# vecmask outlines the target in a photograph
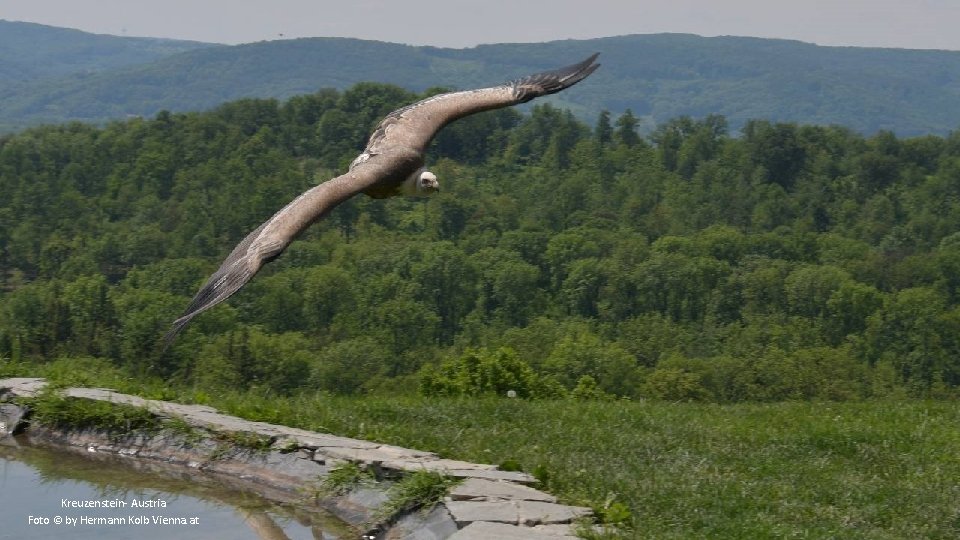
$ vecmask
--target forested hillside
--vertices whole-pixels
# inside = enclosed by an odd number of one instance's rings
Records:
[[[197,42],[167,39],[123,37],[93,34],[76,30],[23,22],[13,22],[0,19],[0,92],[8,94],[17,84],[30,81],[55,79],[66,76],[84,77],[94,73],[127,66],[144,64],[165,57],[186,51],[212,45]]]
[[[239,239],[307,187],[344,170],[382,114],[420,97],[397,87],[368,83],[289,99],[235,101],[206,113],[170,114],[94,127],[78,124],[37,128],[0,138],[0,355],[14,362],[45,362],[65,356],[103,362],[205,388],[268,387],[279,393],[321,389],[339,393],[420,391],[430,394],[504,392],[543,398],[565,395],[718,401],[855,398],[895,394],[937,396],[955,393],[960,377],[960,135],[898,138],[885,131],[866,138],[847,129],[752,121],[734,138],[722,116],[665,121],[650,137],[637,136],[635,116],[602,114],[591,126],[550,105],[535,106],[529,115],[503,109],[462,120],[441,133],[431,153],[443,191],[431,200],[354,198],[317,224],[230,301],[198,317],[163,355],[160,338],[199,286]]]
[[[347,38],[316,38],[262,42],[231,46],[205,46],[196,43],[97,36],[43,26],[51,35],[41,40],[36,24],[27,38],[0,25],[0,91],[0,131],[10,131],[28,125],[76,120],[98,122],[138,115],[150,118],[162,109],[176,112],[208,110],[226,101],[251,97],[283,99],[329,87],[342,91],[362,81],[388,82],[419,93],[436,84],[457,89],[489,85],[569,63],[599,51],[604,68],[595,74],[590,91],[578,87],[548,99],[553,105],[571,109],[578,118],[591,122],[602,109],[618,114],[629,108],[640,118],[643,133],[678,116],[724,115],[734,131],[754,119],[807,124],[842,125],[867,136],[886,129],[900,136],[946,134],[960,125],[960,52],[819,46],[795,41],[736,37],[706,37],[678,34],[635,35],[529,44],[493,44],[464,49],[413,46]],[[49,66],[49,75],[61,73],[60,77],[36,79],[33,66]],[[5,81],[32,81],[5,90]],[[129,59],[146,52],[153,55],[133,64]],[[73,39],[88,36],[75,45],[61,34]],[[16,51],[3,44],[8,42],[20,44]],[[185,50],[173,55],[175,46]]]

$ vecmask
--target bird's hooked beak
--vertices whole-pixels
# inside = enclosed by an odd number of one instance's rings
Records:
[[[428,171],[423,171],[420,176],[418,190],[422,195],[429,195],[438,192],[440,188],[439,183],[435,174]]]

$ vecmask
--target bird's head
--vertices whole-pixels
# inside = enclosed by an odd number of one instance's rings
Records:
[[[419,175],[416,188],[417,194],[421,196],[428,196],[439,191],[440,188],[439,183],[435,174],[429,171],[422,171]]]

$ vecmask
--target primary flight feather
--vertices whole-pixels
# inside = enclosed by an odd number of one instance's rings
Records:
[[[278,256],[297,235],[340,203],[361,192],[378,199],[400,195],[427,196],[439,190],[439,185],[434,174],[424,169],[424,152],[435,134],[445,125],[459,118],[479,112],[527,102],[537,97],[561,91],[584,79],[600,66],[594,63],[599,54],[594,54],[582,62],[555,70],[531,75],[494,87],[439,94],[401,108],[387,115],[373,132],[365,149],[351,164],[348,172],[318,185],[300,195],[258,227],[240,242],[198,292],[181,316],[174,321],[164,340],[166,347],[193,317],[223,301],[236,292],[256,274],[263,264]]]

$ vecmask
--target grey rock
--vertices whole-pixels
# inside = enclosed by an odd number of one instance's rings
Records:
[[[465,501],[451,500],[446,503],[448,509],[456,522],[461,525],[475,521],[481,521],[516,524],[520,524],[530,526],[542,524],[561,524],[568,523],[577,518],[590,514],[590,509],[540,501],[514,500],[480,501],[469,500]]]
[[[432,459],[439,460],[435,453],[422,451],[384,444],[377,447],[378,450],[386,455],[391,456],[392,459]]]
[[[503,471],[490,469],[486,470],[478,469],[456,469],[454,470],[446,470],[445,473],[451,476],[463,478],[477,478],[504,481],[515,482],[523,484],[531,484],[536,483],[536,479],[532,476],[526,473],[521,472]]]
[[[33,397],[46,386],[46,381],[41,378],[9,378],[0,380],[0,395],[10,393],[16,396],[29,397]]]
[[[552,524],[550,525],[538,525],[532,528],[533,530],[541,533],[548,534],[559,539],[570,539],[577,538],[575,526],[568,524]]]
[[[515,501],[456,501],[452,500],[445,503],[453,518],[458,524],[465,525],[471,522],[480,521],[514,524],[519,523],[519,511]]]
[[[252,456],[247,459],[248,463],[258,466],[261,470],[260,476],[267,476],[271,481],[287,484],[308,484],[313,481],[317,481],[329,473],[329,469],[322,464],[314,461],[300,458],[297,453],[284,453],[274,451],[258,456]]]
[[[586,516],[591,514],[590,508],[569,506],[541,501],[516,501],[519,515],[519,522],[525,525],[569,523],[576,518]]]
[[[378,464],[389,458],[389,455],[374,448],[370,449],[362,448],[325,447],[319,448],[315,451],[315,460],[317,455],[321,455],[330,458],[365,463],[374,463]]]
[[[556,535],[546,531],[541,531],[531,528],[500,523],[480,522],[474,522],[451,536],[448,540],[556,540],[567,537]]]
[[[479,464],[456,460],[446,459],[434,457],[427,457],[398,459],[391,456],[383,460],[384,467],[400,470],[414,471],[423,470],[446,473],[455,476],[454,471],[490,471],[497,472],[495,465],[483,464]]]
[[[329,510],[333,511],[337,517],[355,526],[368,525],[373,519],[378,509],[389,500],[386,490],[379,486],[375,487],[368,487],[362,486],[351,491],[344,497],[338,498],[333,506],[326,506]]]
[[[10,403],[2,403],[0,406],[0,437],[17,434],[22,430],[25,421],[26,409],[17,405]]]
[[[447,509],[442,505],[437,505],[429,513],[416,512],[408,514],[399,520],[384,536],[384,540],[445,540],[458,531],[458,527]]]
[[[549,502],[556,502],[556,497],[538,490],[511,482],[491,480],[473,477],[466,480],[451,491],[450,495],[453,500],[496,500],[500,499],[515,500],[525,500]]]

